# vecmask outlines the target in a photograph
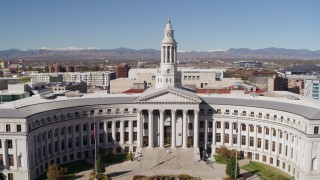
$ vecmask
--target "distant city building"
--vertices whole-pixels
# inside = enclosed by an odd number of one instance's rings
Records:
[[[48,73],[52,73],[67,72],[75,72],[76,70],[75,71],[75,66],[63,66],[59,64],[53,64],[55,65],[45,67],[45,71]]]
[[[267,81],[267,88],[269,92],[276,91],[288,91],[288,80],[285,76],[284,74],[275,74],[277,75],[273,75],[273,76],[268,78]]]
[[[79,91],[81,93],[87,93],[87,84],[84,82],[77,83],[79,82],[75,83],[50,83],[49,87],[51,87],[53,91],[53,92],[57,93],[58,92],[77,91]]]
[[[263,67],[263,66],[262,62],[258,61],[237,61],[233,62],[229,64],[229,68],[244,69],[259,69]]]
[[[91,86],[100,87],[107,90],[109,89],[109,86],[110,80],[114,78],[114,73],[109,71],[93,71],[91,72],[75,72],[55,73],[31,73],[30,76],[38,82],[44,82],[48,83],[53,82],[63,82],[68,83],[79,82],[86,82],[87,86]]]
[[[231,86],[236,82],[244,82],[240,79],[236,78],[224,78],[225,70],[223,69],[215,69],[183,68],[177,68],[177,72],[181,72],[181,81],[183,86],[187,86],[194,89],[219,89]],[[141,68],[136,69],[129,69],[129,78],[121,78],[115,79],[110,81],[110,93],[117,93],[126,91],[132,88],[134,83],[141,83],[146,82],[148,87],[154,87],[156,83],[156,79],[157,69],[155,68],[147,68],[149,69]]]
[[[307,74],[311,75],[312,74],[319,74],[320,72],[320,66],[315,64],[301,64],[303,65],[294,66],[289,68],[285,68],[283,71],[286,73],[284,74],[292,75]]]
[[[286,74],[286,78],[288,79],[288,91],[294,93],[302,95],[304,95],[304,90],[305,80],[308,79],[315,79],[318,77],[314,75],[295,74]]]
[[[304,91],[304,96],[306,96],[306,97],[314,99],[319,100],[320,94],[320,78],[316,78],[318,79],[307,79],[305,80]]]
[[[130,68],[128,65],[129,64],[124,63],[122,64],[120,64],[114,67],[114,70],[116,78],[126,78],[128,77],[128,73]]]

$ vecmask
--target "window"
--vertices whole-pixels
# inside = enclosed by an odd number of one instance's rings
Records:
[[[250,137],[249,146],[253,147],[254,145],[254,137]]]
[[[314,129],[314,134],[319,134],[319,126],[315,126]]]
[[[16,126],[16,130],[17,132],[21,132],[21,125],[19,124],[17,125]]]
[[[120,128],[120,122],[118,120],[116,123],[116,128]]]
[[[250,124],[249,126],[250,130],[250,132],[254,132],[254,125]]]
[[[244,124],[242,124],[242,130],[245,131],[246,131],[246,125]]]
[[[80,126],[81,125],[76,125],[75,128],[75,132],[79,132]]]
[[[110,128],[108,129],[112,128],[112,122],[108,121],[110,122],[107,122],[107,128]]]
[[[133,127],[137,127],[137,121],[133,121]]]
[[[216,123],[216,128],[219,128],[217,129],[221,128],[221,123],[222,122],[218,121]]]
[[[99,124],[99,129],[103,129],[104,125],[103,121],[102,123],[101,121]]]
[[[265,140],[265,150],[268,150],[269,148],[269,140]]]
[[[261,148],[261,138],[258,138],[258,148]]]
[[[272,151],[275,152],[275,141],[272,141]]]
[[[241,138],[241,145],[245,145],[246,143],[246,136],[242,135]]]
[[[10,124],[6,124],[6,132],[11,132],[11,129]]]
[[[8,149],[14,148],[13,147],[13,145],[12,140],[7,140]]]
[[[14,166],[14,161],[13,154],[10,154],[8,155],[9,159],[9,166]]]
[[[269,128],[264,129],[266,130],[265,134],[268,135],[269,135]]]
[[[125,132],[125,141],[129,141],[129,133],[127,132]]]
[[[112,133],[108,133],[107,136],[107,140],[108,142],[112,142],[113,137],[112,139]]]
[[[212,128],[213,123],[212,122],[211,120],[209,123],[208,121],[208,128]]]
[[[221,133],[216,133],[216,142],[221,142]]]
[[[193,123],[189,123],[188,125],[188,129],[191,130],[193,129]]]
[[[204,121],[200,121],[199,128],[204,128]]]
[[[116,142],[120,142],[120,132],[116,132]]]
[[[258,128],[258,133],[261,133],[262,131],[262,127],[260,125]]]
[[[87,131],[87,124],[84,124],[83,127],[83,131]]]
[[[225,129],[229,129],[229,122],[225,122]]]
[[[124,123],[125,127],[128,127],[128,123],[130,122],[126,121]]]
[[[133,132],[133,141],[137,141],[137,132]]]
[[[148,129],[148,123],[144,123],[144,129]]]
[[[237,135],[233,135],[233,140],[232,138],[233,144],[237,144]]]
[[[283,153],[282,152],[282,143],[279,143],[279,154]]]
[[[212,133],[210,132],[208,132],[208,138],[207,136],[208,143],[212,142]]]

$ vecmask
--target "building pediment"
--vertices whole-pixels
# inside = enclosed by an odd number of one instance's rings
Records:
[[[144,104],[145,103],[161,103],[161,104],[165,103],[172,104],[172,103],[179,104],[183,103],[190,104],[198,104],[202,101],[195,93],[191,92],[185,90],[172,87],[163,87],[165,88],[157,89],[149,89],[139,96],[135,101],[135,102],[140,104],[140,103]]]

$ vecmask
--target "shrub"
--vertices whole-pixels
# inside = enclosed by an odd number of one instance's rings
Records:
[[[226,174],[231,177],[235,178],[237,177],[238,177],[240,170],[238,162],[236,160],[236,158],[235,157],[231,157],[227,163],[226,170]],[[237,163],[237,170],[236,168],[235,170],[236,166],[235,168],[236,164]],[[236,177],[235,176],[235,171],[236,173]]]
[[[60,166],[56,164],[51,164],[53,165],[50,165],[48,169],[47,176],[49,180],[62,180],[64,179],[64,175],[65,169]]]

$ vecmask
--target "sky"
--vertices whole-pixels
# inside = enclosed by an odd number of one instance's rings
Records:
[[[294,49],[320,50],[320,0],[314,0],[229,0],[164,0],[158,1],[144,0],[57,0],[52,1],[38,0],[28,1],[24,0],[0,0],[0,50],[15,48],[25,50],[31,49],[50,48],[64,48],[69,47],[111,49],[122,47],[137,49],[160,49],[160,42],[165,34],[163,33],[168,16],[170,16],[179,51],[193,51],[226,50],[232,48],[245,48],[258,49],[272,47]]]

